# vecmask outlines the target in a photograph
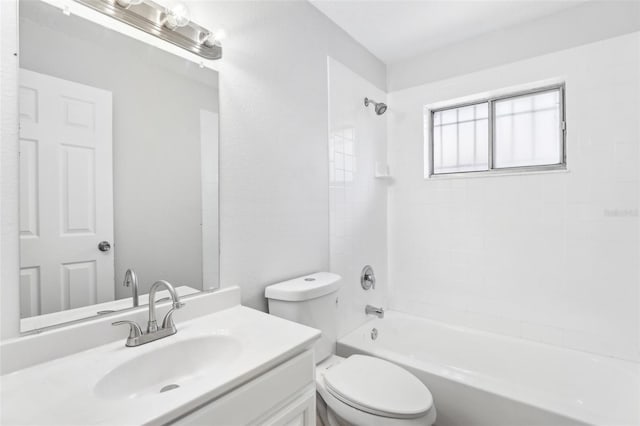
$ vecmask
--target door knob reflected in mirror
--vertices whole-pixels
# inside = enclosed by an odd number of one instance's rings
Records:
[[[111,244],[107,241],[101,241],[98,245],[98,249],[103,252],[109,252],[111,248]]]

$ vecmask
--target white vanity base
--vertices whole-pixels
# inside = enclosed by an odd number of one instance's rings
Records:
[[[315,425],[315,413],[316,393],[315,388],[313,352],[308,350],[301,354],[224,396],[200,408],[180,419],[172,424],[178,426],[198,426],[206,424],[254,425],[287,425],[306,426]]]

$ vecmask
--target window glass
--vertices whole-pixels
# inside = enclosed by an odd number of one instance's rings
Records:
[[[433,157],[434,173],[444,173],[488,170],[488,103],[484,103],[439,111],[433,112]]]
[[[497,169],[539,166],[557,166],[562,169],[565,165],[564,150],[564,136],[563,86],[491,99],[469,105],[457,106],[431,112],[430,131],[431,136],[429,150],[432,168],[427,168],[429,174],[445,174],[465,172],[492,171]]]
[[[560,95],[559,89],[537,94],[495,101],[494,168],[529,166],[557,164],[562,163],[561,120]]]

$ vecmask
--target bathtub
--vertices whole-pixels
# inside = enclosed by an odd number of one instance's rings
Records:
[[[397,363],[410,371],[426,384],[433,394],[438,415],[436,426],[472,426],[595,425],[620,426],[640,425],[640,364],[595,355],[515,338],[453,326],[397,312],[387,312],[384,319],[373,319],[338,341],[337,354],[343,356],[359,353],[371,355]],[[372,331],[377,328],[377,338],[372,340]]]

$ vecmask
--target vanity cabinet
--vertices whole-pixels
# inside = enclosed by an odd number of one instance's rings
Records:
[[[177,426],[231,425],[310,426],[315,425],[315,367],[313,351],[308,350],[283,363],[269,371],[171,423]]]

